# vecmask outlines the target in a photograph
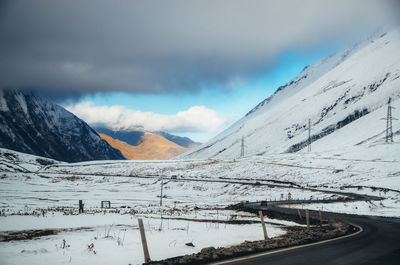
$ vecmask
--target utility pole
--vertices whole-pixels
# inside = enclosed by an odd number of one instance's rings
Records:
[[[308,152],[311,152],[311,119],[309,119],[308,122]]]
[[[163,176],[161,176],[161,185],[160,200],[160,206],[162,206],[163,191]]]
[[[392,120],[397,120],[396,118],[392,117],[392,109],[396,109],[395,108],[391,106],[391,100],[390,96],[387,104],[388,104],[387,112],[387,116],[386,118],[382,118],[382,120],[386,120],[386,142],[393,142],[393,137],[392,124]]]
[[[241,150],[240,157],[244,157],[244,136],[242,136],[241,145]]]

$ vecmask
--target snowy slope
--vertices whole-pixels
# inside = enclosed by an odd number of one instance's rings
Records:
[[[381,33],[361,43],[352,46],[307,67],[296,77],[286,85],[278,88],[275,94],[263,101],[239,121],[215,138],[190,152],[185,154],[184,158],[234,158],[240,156],[241,142],[242,135],[245,140],[245,155],[260,155],[276,153],[295,152],[306,149],[308,135],[307,126],[311,118],[313,150],[321,151],[352,146],[359,144],[371,144],[377,141],[382,141],[384,136],[385,122],[379,119],[385,118],[388,98],[392,97],[392,106],[400,108],[399,104],[400,90],[400,27],[385,33]],[[398,135],[399,127],[394,122],[394,130]]]
[[[6,148],[22,152],[51,158],[62,161],[72,162],[92,160],[125,159],[118,150],[114,149],[98,136],[96,132],[85,123],[74,115],[63,108],[41,97],[35,95],[29,92],[8,89],[4,90],[0,90],[0,147]]]

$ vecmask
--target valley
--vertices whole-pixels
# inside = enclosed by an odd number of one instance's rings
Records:
[[[125,33],[121,39],[100,39],[88,47],[86,37],[99,33],[98,20],[95,29],[77,35],[84,40],[84,54],[75,53],[79,46],[72,45],[73,55],[42,69],[37,61],[31,76],[44,72],[45,80],[62,75],[61,82],[40,82],[41,78],[20,78],[0,87],[0,264],[89,264],[207,264],[211,263],[251,264],[397,264],[400,257],[398,244],[400,216],[400,26],[378,28],[369,35],[343,48],[349,37],[330,43],[324,34],[325,47],[318,49],[308,42],[319,43],[310,36],[292,52],[293,43],[276,43],[270,47],[274,38],[245,27],[239,33],[253,32],[257,44],[264,35],[269,39],[262,45],[238,54],[236,50],[248,46],[245,39],[230,42],[231,51],[213,40],[223,36],[221,44],[230,36],[211,27],[206,33],[213,32],[212,38],[201,38],[201,48],[185,45],[192,33],[179,37],[179,44],[168,41],[168,31],[162,23],[156,27],[164,46],[154,49],[158,42],[144,40],[156,34]],[[112,53],[103,58],[96,49],[111,42]],[[62,45],[44,46],[46,52],[57,53],[55,47],[69,46],[63,37]],[[17,66],[19,74],[26,71],[11,59],[3,70]],[[129,12],[127,24],[139,27],[141,20],[132,22]],[[208,42],[223,48],[218,51],[207,48]],[[336,44],[342,48],[327,56],[325,49],[331,51]],[[183,32],[186,25],[179,20],[178,32]],[[24,17],[33,12],[25,10],[22,14],[8,17]],[[47,40],[46,35],[41,31],[34,35]],[[205,26],[203,14],[196,25]],[[135,56],[137,42],[144,44]],[[212,15],[215,8],[207,8],[205,14]],[[92,53],[91,62],[80,61]],[[121,55],[117,51],[126,47],[130,47]],[[269,32],[279,40],[283,35]],[[61,25],[77,26],[65,21]],[[108,25],[104,29],[118,32]],[[20,80],[29,82],[18,87]],[[133,35],[134,42],[126,42]],[[342,10],[348,10],[347,1]],[[346,21],[345,28],[353,24]],[[239,35],[236,28],[232,36]],[[192,56],[197,51],[200,57]]]
[[[383,144],[353,148],[342,152],[285,154],[224,160],[128,161],[100,161],[69,164],[40,158],[3,149],[0,164],[2,171],[0,178],[1,194],[1,236],[5,238],[11,231],[29,233],[28,230],[41,231],[52,229],[55,233],[21,241],[1,242],[3,264],[12,264],[29,261],[33,264],[39,264],[44,258],[74,264],[109,264],[117,256],[126,263],[141,263],[143,259],[137,222],[137,218],[144,219],[151,257],[156,260],[197,252],[209,245],[227,247],[249,240],[261,240],[262,236],[257,215],[229,210],[225,207],[246,201],[265,201],[286,200],[289,192],[292,200],[333,200],[331,203],[308,203],[287,206],[327,211],[367,215],[400,217],[400,165],[398,158],[399,144]],[[267,228],[271,237],[284,235],[286,227],[302,225],[291,221],[266,218]],[[345,200],[351,193],[375,196],[377,200],[359,201]],[[78,214],[78,200],[83,200],[85,209],[84,214]],[[111,209],[100,208],[100,201],[111,201]],[[86,248],[93,242],[96,254]],[[160,194],[161,184],[163,188],[162,204],[160,207]],[[61,248],[64,239],[70,247]],[[185,243],[193,243],[194,247],[188,247]],[[111,250],[115,255],[105,255]],[[235,224],[229,220],[241,221]],[[356,157],[360,152],[364,157]],[[36,242],[33,247],[31,240]]]

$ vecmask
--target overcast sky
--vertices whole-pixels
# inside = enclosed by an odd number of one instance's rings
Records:
[[[333,1],[311,0],[281,0],[277,1],[245,0],[160,1],[150,0],[137,1],[67,0],[38,0],[34,1],[2,0],[0,4],[0,87],[32,88],[43,92],[55,99],[74,99],[93,96],[98,92],[111,93],[126,92],[130,95],[171,96],[194,96],[205,91],[217,90],[224,92],[234,90],[273,70],[287,52],[315,55],[314,51],[323,50],[327,47],[340,47],[353,41],[384,25],[397,24],[400,10],[399,0],[337,0]],[[180,111],[190,110],[189,106]],[[124,106],[131,109],[135,106]]]

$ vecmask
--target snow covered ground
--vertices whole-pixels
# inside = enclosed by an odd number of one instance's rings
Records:
[[[65,216],[61,214],[52,214],[46,217],[20,216],[1,217],[1,230],[39,229],[46,228],[82,228],[63,232],[57,235],[45,236],[35,240],[29,240],[5,242],[0,242],[0,256],[1,264],[126,264],[142,264],[144,259],[136,215],[105,214]],[[262,240],[263,236],[259,224],[238,225],[200,222],[193,222],[178,220],[163,220],[156,218],[143,218],[151,259],[156,260],[192,253],[199,252],[202,248],[210,246],[225,246],[238,244],[246,240]],[[283,230],[274,225],[267,224],[268,233],[272,236],[284,234]],[[191,242],[195,247],[184,245]],[[93,242],[93,249],[88,248]],[[63,240],[66,242],[64,247]]]
[[[0,149],[0,232],[52,229],[57,230],[57,234],[40,237],[36,239],[5,242],[0,243],[0,264],[44,264],[49,261],[53,264],[139,264],[144,260],[136,220],[143,217],[151,256],[154,260],[197,252],[208,246],[230,246],[244,241],[262,239],[262,230],[259,223],[234,224],[230,223],[214,223],[210,221],[246,220],[254,222],[259,219],[253,215],[222,209],[226,206],[243,201],[278,200],[291,193],[293,199],[329,199],[345,196],[331,192],[350,192],[385,197],[382,201],[336,203],[320,205],[304,205],[298,207],[352,213],[400,217],[400,143],[387,144],[383,142],[322,152],[305,152],[248,157],[226,160],[128,161],[101,161],[70,164],[36,157],[4,149]],[[266,219],[269,235],[281,235],[285,225],[297,225],[286,221]],[[86,212],[78,215],[78,200],[84,200]],[[111,201],[111,209],[102,209],[99,203],[104,200]],[[163,185],[163,204],[160,208],[161,182]],[[191,241],[195,247],[184,245]],[[87,248],[93,242],[93,248]]]

